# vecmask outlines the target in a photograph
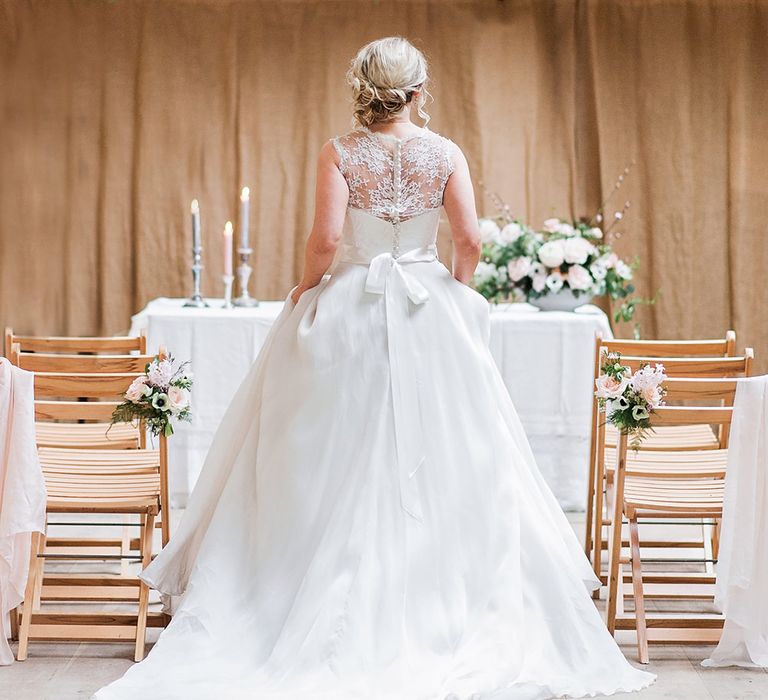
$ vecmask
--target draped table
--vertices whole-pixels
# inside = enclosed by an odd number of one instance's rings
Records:
[[[607,316],[595,306],[587,305],[574,312],[541,312],[528,304],[503,304],[492,307],[490,347],[523,424],[542,473],[564,509],[579,510],[584,509],[590,428],[594,339],[595,332],[611,337]],[[195,379],[192,394],[192,424],[180,423],[169,441],[170,492],[173,506],[183,507],[197,478],[212,438],[229,402],[256,357],[284,302],[271,300],[249,309],[223,309],[221,299],[208,299],[209,308],[184,308],[182,299],[157,298],[132,318],[131,335],[146,330],[150,353],[163,344],[178,360],[190,360]]]

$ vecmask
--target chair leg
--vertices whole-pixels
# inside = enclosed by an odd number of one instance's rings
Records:
[[[37,556],[39,552],[42,535],[37,532],[33,532],[31,541],[29,573],[26,586],[19,632],[19,644],[17,654],[17,661],[23,661],[27,658],[29,638],[31,623],[34,607],[35,592],[37,585],[36,579],[39,575],[40,570],[37,566]]]
[[[635,611],[639,662],[645,664],[649,663],[647,632],[644,604],[643,588],[639,538],[637,516],[633,513],[628,516],[629,526],[631,566]]]
[[[129,575],[130,571],[130,561],[129,557],[131,553],[131,526],[132,516],[129,514],[124,514],[123,519],[121,542],[121,556],[123,557],[121,560],[121,575],[125,577]]]
[[[716,520],[712,530],[712,535],[711,539],[712,551],[713,558],[717,560],[719,557],[719,550],[721,531],[721,518],[716,519]]]
[[[47,537],[45,533],[39,535],[38,555],[35,560],[36,572],[36,583],[34,593],[34,608],[39,609],[41,605],[41,601],[42,589],[44,581],[44,574],[45,560],[44,555],[47,542]]]
[[[607,581],[608,587],[606,611],[608,631],[614,636],[616,626],[617,602],[623,595],[621,583],[621,569],[620,564],[622,540],[622,501],[615,497],[614,502],[615,507],[611,519],[611,523],[609,531],[609,567]],[[622,605],[623,600],[617,604]]]
[[[593,527],[592,540],[593,551],[592,556],[593,571],[598,578],[600,577],[602,568],[602,555],[604,519],[603,506],[603,480],[602,475],[598,469],[596,476],[594,499]],[[598,588],[593,593],[593,598],[599,599],[600,589]]]
[[[144,657],[148,607],[149,587],[141,580],[140,585],[137,618],[136,640],[135,649],[135,661],[140,662]],[[151,563],[152,544],[154,529],[155,515],[150,513],[143,520],[144,527],[141,537],[142,568],[146,568]]]
[[[715,569],[713,561],[716,557],[714,555],[714,527],[710,525],[706,524],[706,519],[702,518],[702,523],[701,527],[702,533],[702,542],[701,544],[704,558],[706,560],[704,567],[706,572],[714,575]]]
[[[590,465],[588,480],[588,485],[585,520],[585,531],[584,548],[586,556],[591,559],[593,550],[592,535],[594,511],[595,486],[594,482],[595,478],[595,472],[594,465]]]
[[[10,637],[11,641],[18,641],[19,637],[20,612],[18,607],[10,610]]]
[[[586,513],[585,520],[585,544],[584,542],[585,553],[588,558],[592,558],[593,548],[593,518],[596,517],[595,512],[595,495],[597,487],[596,450],[596,403],[593,399],[593,408],[589,463],[587,485]]]

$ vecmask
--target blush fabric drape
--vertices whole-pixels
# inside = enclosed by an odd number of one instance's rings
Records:
[[[768,94],[768,3],[757,0],[515,0],[503,1],[365,0],[0,0],[0,322],[21,332],[87,334],[126,331],[130,315],[156,296],[186,296],[189,292],[189,203],[196,196],[202,206],[206,295],[222,295],[221,231],[227,218],[237,222],[239,187],[250,186],[255,270],[252,289],[260,298],[283,298],[300,274],[303,242],[311,226],[315,156],[324,141],[350,128],[350,111],[344,75],[350,57],[366,41],[389,34],[406,35],[426,51],[432,65],[432,128],[462,145],[476,179],[501,194],[518,216],[536,224],[550,215],[592,215],[628,161],[637,163],[609,210],[631,199],[631,210],[621,225],[620,253],[640,256],[639,287],[646,296],[662,290],[658,305],[641,313],[643,334],[676,337],[715,336],[734,326],[741,342],[756,346],[759,369],[768,367],[768,314],[763,272],[768,266],[768,117],[764,108]],[[449,256],[448,226],[442,221],[440,243],[443,259]],[[492,204],[478,192],[479,211],[491,214]]]
[[[46,531],[46,488],[35,442],[33,374],[15,367],[6,359],[0,357],[0,666],[12,664],[15,657],[8,643],[10,614],[23,601],[29,572],[32,533]]]

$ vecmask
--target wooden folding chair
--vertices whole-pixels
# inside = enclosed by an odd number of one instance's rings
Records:
[[[138,560],[144,568],[150,563],[152,552],[152,539],[156,518],[162,513],[164,545],[168,538],[167,442],[161,435],[158,450],[139,449],[125,450],[64,447],[40,447],[40,456],[48,492],[47,514],[131,514],[139,517],[138,554],[105,554],[79,537],[52,547],[44,535],[34,535],[30,571],[20,623],[18,660],[26,659],[30,639],[135,640],[135,660],[143,659],[146,625],[163,626],[167,620],[163,614],[148,615],[148,587],[136,577],[99,575],[45,575],[45,560],[80,561]],[[35,418],[39,421],[57,421],[63,425],[107,421],[133,379],[142,373],[151,356],[52,355],[43,353],[21,353],[13,345],[12,354],[16,365],[35,372]],[[136,612],[122,613],[52,611],[41,607],[42,601],[108,601],[137,602]]]
[[[649,587],[664,579],[658,571],[649,576],[643,572],[639,531],[640,517],[674,521],[683,518],[721,519],[725,478],[725,465],[715,471],[704,464],[699,472],[689,468],[677,471],[661,451],[646,453],[647,460],[656,459],[664,468],[659,471],[648,469],[648,463],[635,467],[629,457],[627,436],[621,433],[617,450],[618,456],[615,484],[615,500],[610,537],[607,612],[607,625],[612,634],[618,629],[636,629],[639,660],[648,664],[648,643],[717,643],[723,622],[719,614],[690,615],[645,615],[645,600]],[[690,379],[670,379],[665,383],[668,401],[697,401],[695,406],[680,405],[659,407],[651,416],[651,426],[716,425],[726,429],[730,426],[737,379]],[[634,607],[634,615],[625,615],[623,608],[624,593],[622,564],[630,564]],[[687,598],[678,588],[698,583],[697,579],[677,575],[678,590],[670,589],[664,597]],[[622,524],[624,517],[629,525],[629,553],[623,555]],[[691,451],[703,455],[705,451]]]
[[[30,353],[76,355],[96,355],[100,356],[134,354],[147,355],[146,335],[143,331],[136,337],[126,336],[104,337],[52,337],[14,335],[11,328],[5,328],[5,356],[10,360],[12,345],[17,344],[21,353]],[[61,424],[53,422],[36,422],[37,446],[58,447],[132,449],[145,446],[145,436],[136,426],[129,424],[121,424],[112,426],[108,423],[99,423]]]
[[[700,340],[652,340],[606,339],[596,332],[593,374],[595,380],[599,377],[602,354],[608,352],[644,358],[651,362],[664,357],[709,357],[714,358],[734,356],[736,351],[736,331],[728,330],[724,339]],[[715,449],[718,442],[710,426],[690,426],[680,429],[676,427],[665,427],[650,435],[644,442],[643,449],[661,449],[666,450],[685,449],[696,446],[700,449]],[[591,560],[594,541],[593,537],[596,490],[602,487],[602,475],[598,474],[596,462],[597,454],[599,415],[597,399],[593,395],[591,422],[590,447],[587,487],[585,535],[585,552]],[[605,426],[604,441],[606,447],[616,447],[618,434],[612,426]]]
[[[137,425],[119,424],[113,426],[109,423],[99,422],[62,423],[53,421],[35,421],[37,447],[56,447],[112,449],[134,449],[146,447],[146,435]],[[143,331],[137,336],[91,337],[39,336],[15,335],[10,327],[6,327],[4,337],[4,354],[9,360],[14,361],[12,346],[16,345],[20,353],[80,355],[100,355],[147,354],[146,336]],[[105,553],[114,553],[116,548],[124,555],[129,554],[129,549],[138,550],[139,541],[126,536],[127,529],[121,538],[92,539],[75,541],[69,538],[51,538],[48,542],[49,548],[81,546],[100,547]],[[18,640],[18,614],[14,609],[11,613],[11,637]],[[132,516],[125,515],[124,520],[129,523]],[[124,559],[124,566],[127,570],[128,560]]]
[[[114,355],[111,351],[126,348],[146,348],[146,338],[142,335],[135,338],[25,338],[32,351],[24,351],[20,348],[8,358],[23,369],[35,372],[71,373],[84,371],[90,375],[110,375],[120,366],[130,366],[136,377],[153,357],[143,352],[137,355]],[[146,432],[142,425],[120,424],[112,426],[110,422],[88,421],[71,422],[39,421],[35,422],[38,448],[107,449],[136,449],[146,447]],[[155,526],[162,530],[163,544],[167,542],[170,533],[167,512],[162,514]],[[44,353],[42,348],[68,349],[85,354],[58,354]],[[77,400],[88,400],[88,396],[72,396]],[[134,539],[130,543],[133,548],[138,547],[138,542]],[[111,541],[110,546],[119,546],[121,541]],[[85,348],[89,348],[93,351],[86,354]],[[7,329],[6,340],[10,337]]]
[[[595,426],[596,430],[594,472],[590,476],[594,479],[591,542],[592,548],[591,557],[595,574],[605,581],[605,574],[602,569],[602,552],[608,545],[603,529],[611,524],[613,472],[615,468],[616,448],[606,444],[606,423],[601,415]],[[621,363],[635,372],[649,362],[663,364],[667,375],[674,378],[731,378],[751,375],[753,363],[753,351],[748,347],[742,356],[704,357],[684,357],[679,355],[666,357],[646,357],[622,355]],[[675,429],[666,431],[664,438],[657,443],[657,449],[646,452],[659,452],[663,457],[660,464],[667,462],[677,463],[675,468],[678,472],[682,467],[681,462],[693,460],[695,470],[702,461],[707,461],[714,468],[724,463],[728,437],[728,426],[723,426],[713,433],[709,425],[691,426],[699,432],[703,440],[692,439],[685,445],[684,432],[685,426],[659,426],[659,432],[666,427]],[[716,553],[719,528],[715,525],[708,543],[706,535],[701,542],[678,542],[677,547],[712,547]],[[675,448],[662,449],[663,439],[679,440]],[[646,546],[668,547],[673,546],[670,541],[646,542]],[[639,462],[645,458],[633,453],[629,459]],[[645,453],[645,444],[650,441],[650,437],[641,446],[641,454]],[[711,451],[709,455],[691,454]],[[705,435],[705,430],[711,434],[711,438]]]

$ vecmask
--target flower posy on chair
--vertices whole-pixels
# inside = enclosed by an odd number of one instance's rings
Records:
[[[601,375],[596,381],[596,395],[601,411],[605,413],[607,420],[618,429],[631,437],[631,447],[637,450],[650,427],[650,417],[654,409],[664,404],[665,391],[662,385],[667,378],[662,364],[644,365],[633,375],[629,367],[622,365],[620,353],[606,353],[602,356]]]
[[[160,352],[145,368],[145,372],[134,380],[124,395],[125,399],[113,412],[112,423],[127,422],[138,419],[144,420],[150,431],[155,435],[163,434],[167,437],[173,434],[171,419],[191,421],[190,390],[192,383],[192,374],[187,370],[189,362],[180,363],[161,348]]]

